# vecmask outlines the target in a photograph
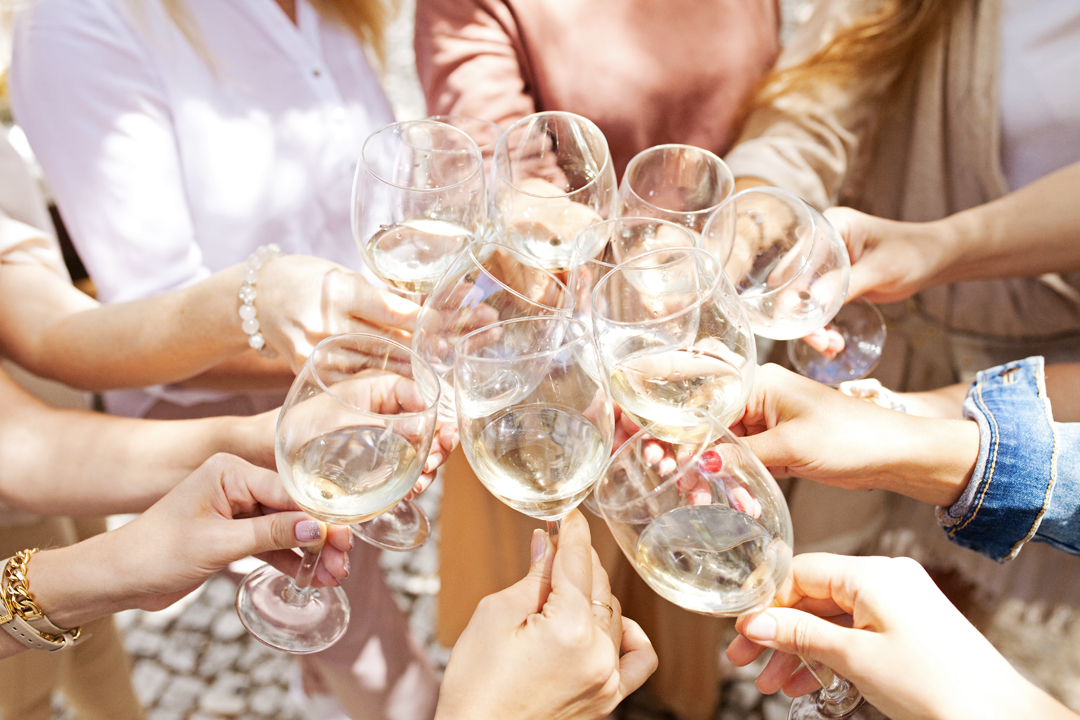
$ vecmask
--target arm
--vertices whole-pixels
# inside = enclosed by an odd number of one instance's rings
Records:
[[[42,514],[82,516],[144,511],[208,458],[218,452],[231,452],[266,467],[274,467],[273,438],[276,411],[248,418],[223,417],[178,421],[152,421],[113,417],[90,412],[54,409],[26,392],[5,374],[0,373],[0,458],[0,500],[15,507]]]
[[[277,474],[253,467],[236,458],[222,455],[212,458],[134,521],[120,528],[64,548],[42,551],[31,558],[27,574],[30,590],[47,617],[60,628],[72,628],[89,621],[127,608],[161,609],[181,598],[231,562],[255,554],[287,573],[296,573],[301,559],[288,549],[325,543],[316,576],[318,585],[334,584],[348,574],[345,556],[353,541],[346,526],[326,526],[309,518],[290,500]],[[23,646],[5,633],[0,633],[0,659],[24,650]]]
[[[936,221],[923,223],[899,222],[878,218],[847,208],[828,209],[827,216],[845,238],[852,261],[849,299],[865,294],[872,302],[891,302],[904,299],[927,287],[954,282],[1080,271],[1080,209],[1075,201],[1076,188],[1080,185],[1080,162],[1057,171],[1000,198]]]
[[[479,718],[592,720],[606,716],[627,695],[640,687],[656,667],[657,659],[648,639],[634,621],[622,617],[617,600],[611,594],[608,578],[591,546],[588,524],[577,510],[564,520],[557,551],[541,529],[534,532],[531,551],[532,565],[528,575],[516,585],[483,599],[453,650],[441,688],[436,720]]]
[[[270,362],[248,349],[247,336],[240,328],[238,293],[246,266],[235,265],[191,286],[139,300],[103,306],[72,287],[66,279],[43,265],[0,263],[0,352],[34,373],[86,389],[133,387],[184,380],[203,373],[195,382],[204,387],[214,385],[234,390],[271,384],[287,388],[293,374],[321,338],[343,332],[393,333],[394,329],[410,331],[419,307],[385,289],[375,289],[361,276],[326,260],[302,256],[288,256],[267,262],[260,272],[255,303],[261,332],[284,359]],[[80,362],[70,362],[73,351]]]
[[[417,0],[415,46],[418,73],[431,114],[465,115],[490,120],[505,128],[517,120],[536,111],[529,80],[529,70],[514,16],[506,4],[497,0]]]
[[[778,593],[772,609],[738,618],[737,627],[742,634],[728,647],[727,655],[737,667],[753,662],[765,648],[777,649],[756,683],[763,692],[773,693],[782,688],[793,697],[820,688],[804,669],[792,675],[799,664],[797,654],[822,663],[854,682],[867,700],[893,720],[951,720],[962,717],[999,718],[1039,717],[1048,720],[1076,720],[1077,715],[1023,678],[944,596],[919,564],[905,558],[854,558],[824,554],[806,554],[793,559],[792,582]]]
[[[800,91],[788,92],[769,102],[755,104],[748,115],[736,146],[724,158],[735,176],[737,191],[765,183],[788,190],[821,209],[834,204],[863,137],[871,127],[882,94],[896,76],[892,73],[874,75],[867,73],[859,81],[840,88],[821,88],[813,95]],[[847,0],[825,0],[816,3],[812,17],[799,28],[785,47],[775,66],[780,69],[797,65],[822,47],[843,27],[852,23],[867,5]]]

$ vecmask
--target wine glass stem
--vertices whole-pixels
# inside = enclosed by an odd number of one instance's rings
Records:
[[[289,603],[298,607],[304,607],[310,599],[315,590],[311,585],[318,562],[321,555],[322,545],[314,549],[304,548],[302,562],[296,576],[282,594],[284,599]]]
[[[853,685],[838,676],[828,667],[816,661],[800,656],[804,664],[822,687],[821,697],[824,703],[829,706],[851,706],[861,700],[861,696]]]
[[[561,527],[561,519],[555,519],[546,521],[547,527],[547,531],[553,542],[557,542]]]

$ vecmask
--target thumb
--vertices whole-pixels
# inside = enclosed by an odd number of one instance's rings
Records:
[[[222,549],[231,557],[230,561],[253,555],[279,550],[320,545],[326,537],[326,526],[302,512],[295,512],[276,513],[250,518],[229,521],[235,528],[231,543]]]
[[[363,282],[365,292],[356,293],[359,300],[359,307],[354,309],[354,313],[368,322],[379,326],[395,328],[411,332],[414,328],[415,321],[420,309],[419,305],[384,288],[372,288],[362,276],[356,275],[357,283]]]
[[[743,440],[747,443],[751,451],[771,473],[774,468],[782,470],[790,466],[799,464],[799,459],[795,454],[788,441],[784,438],[782,425],[756,434],[743,436]]]
[[[532,561],[528,572],[524,578],[501,593],[505,598],[526,615],[541,612],[551,592],[552,571],[555,555],[555,548],[547,533],[540,529],[536,529],[533,534],[530,547]]]
[[[772,608],[740,619],[738,626],[740,633],[756,644],[782,652],[821,662],[846,677],[850,677],[847,657],[866,631],[845,628],[805,612],[789,608]]]

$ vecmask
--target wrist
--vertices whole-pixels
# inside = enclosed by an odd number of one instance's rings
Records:
[[[897,429],[898,436],[905,439],[896,445],[901,455],[894,461],[890,487],[883,488],[932,505],[948,507],[957,501],[969,483],[978,458],[980,437],[977,423],[966,420],[951,420],[905,416]]]

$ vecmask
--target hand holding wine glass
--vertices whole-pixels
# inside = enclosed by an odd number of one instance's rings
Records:
[[[354,334],[328,337],[316,347],[295,380],[279,416],[275,447],[278,469],[288,493],[301,508],[322,521],[343,524],[370,521],[397,506],[423,471],[435,431],[439,383],[431,368],[402,345],[377,336]],[[238,592],[237,610],[250,633],[272,647],[296,653],[315,652],[333,644],[345,631],[349,616],[348,600],[339,588],[312,588],[310,582],[322,548],[307,550],[295,581],[266,567],[247,575]],[[384,538],[377,526],[361,537]]]

